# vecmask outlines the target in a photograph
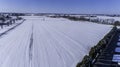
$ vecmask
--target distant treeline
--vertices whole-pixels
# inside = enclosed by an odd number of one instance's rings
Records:
[[[23,13],[0,13],[0,15],[4,15],[15,16],[25,16],[27,14]]]
[[[115,25],[119,25],[120,27],[120,21],[116,21],[113,19],[101,19],[96,17],[98,16],[81,16],[77,17],[77,16],[63,15],[56,15],[54,16],[50,16],[48,17],[57,18],[65,18],[70,20],[79,21],[87,21],[95,23],[102,24]]]

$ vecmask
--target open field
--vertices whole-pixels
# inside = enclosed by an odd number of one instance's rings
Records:
[[[84,56],[85,55],[89,53],[90,48],[97,44],[111,29],[113,27],[110,25],[104,25],[100,24],[92,23],[81,21],[71,21],[66,19],[60,18],[60,19],[44,17],[36,16],[24,16],[23,18],[27,19],[24,22],[24,23],[12,30],[7,33],[7,34],[0,37],[0,67],[75,67],[78,62],[81,61]]]

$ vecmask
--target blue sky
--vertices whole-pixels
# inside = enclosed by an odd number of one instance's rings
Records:
[[[120,12],[120,0],[0,0],[0,12],[27,12],[42,13],[89,13],[87,14],[92,13],[98,13],[113,14],[119,14]]]

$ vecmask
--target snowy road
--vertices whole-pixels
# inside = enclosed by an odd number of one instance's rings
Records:
[[[98,43],[100,39],[101,39],[110,31],[111,27],[112,26],[96,24],[92,23],[84,22],[86,23],[75,22],[64,19],[57,19],[45,18],[45,20],[42,19],[44,18],[38,17],[24,17],[27,19],[23,24],[11,31],[6,35],[0,38],[0,67],[75,67],[78,62],[79,61],[89,52],[90,48]]]

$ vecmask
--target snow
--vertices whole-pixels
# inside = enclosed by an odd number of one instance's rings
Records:
[[[113,56],[112,62],[113,60],[113,62],[117,62],[120,63],[120,55],[116,54],[114,55]]]
[[[115,17],[103,16],[97,16],[97,18],[102,19],[114,19],[116,21],[120,21],[120,17]]]
[[[120,41],[120,39],[117,40]]]
[[[120,52],[120,48],[118,46],[115,50],[115,52]]]
[[[90,48],[96,45],[111,29],[112,28],[110,25],[106,25],[98,24],[87,22],[71,21],[66,19],[60,18],[58,19],[54,18],[42,17],[34,16],[28,17],[30,16],[25,16],[26,21],[24,23],[13,30],[9,32],[1,38],[0,39],[0,67],[75,67],[78,62],[82,60],[85,55],[89,53]],[[32,41],[33,39],[33,42],[29,42]]]
[[[117,46],[120,46],[120,42],[119,43],[118,41]]]

